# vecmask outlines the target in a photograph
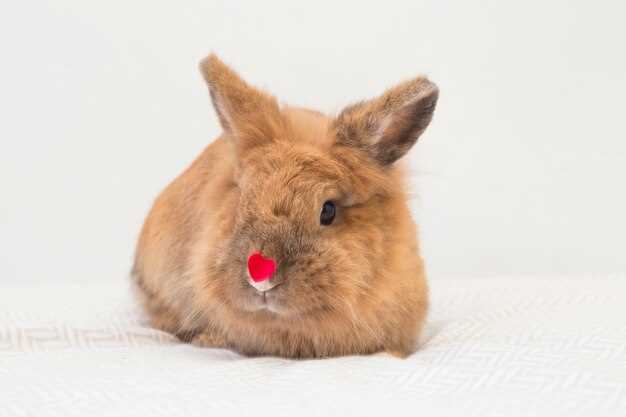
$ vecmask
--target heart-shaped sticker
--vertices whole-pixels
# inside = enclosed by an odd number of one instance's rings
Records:
[[[276,263],[273,259],[269,258],[265,258],[260,252],[256,252],[249,256],[248,261],[248,270],[251,277],[254,282],[260,282],[269,279],[274,273],[276,269]]]

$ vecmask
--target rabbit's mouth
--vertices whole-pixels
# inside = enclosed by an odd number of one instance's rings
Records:
[[[279,300],[280,286],[281,282],[271,283],[268,284],[269,280],[259,284],[266,284],[263,286],[256,286],[251,284],[246,302],[242,304],[243,309],[249,312],[263,312],[263,311],[280,315],[286,315],[288,312]]]

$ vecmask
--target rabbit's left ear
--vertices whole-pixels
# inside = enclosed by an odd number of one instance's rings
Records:
[[[388,90],[382,95],[371,100],[358,103],[344,109],[335,120],[333,126],[335,131],[337,144],[357,148],[363,150],[383,166],[391,164],[408,152],[430,123],[438,98],[438,87],[426,78],[420,77],[395,86]]]
[[[277,130],[281,124],[281,119],[279,105],[274,97],[246,83],[238,74],[225,64],[216,55],[212,54],[200,62],[200,70],[208,86],[213,105],[224,131],[235,143],[239,150],[268,142],[278,134]]]

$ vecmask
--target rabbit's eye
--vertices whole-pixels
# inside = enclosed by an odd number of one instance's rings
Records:
[[[335,204],[331,201],[326,201],[323,205],[320,216],[320,223],[323,225],[330,225],[333,221],[335,217],[336,209]]]

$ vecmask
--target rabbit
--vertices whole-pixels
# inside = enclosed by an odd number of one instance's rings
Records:
[[[409,151],[431,121],[439,94],[436,84],[421,76],[395,86],[376,98],[350,105],[333,118],[316,111],[279,105],[273,96],[247,83],[213,53],[199,63],[223,133],[205,148],[198,158],[159,195],[144,223],[137,245],[132,277],[152,325],[196,346],[229,349],[247,356],[265,355],[292,358],[317,358],[385,352],[403,358],[413,353],[428,310],[428,291],[414,223],[408,208],[402,171],[396,162]]]

